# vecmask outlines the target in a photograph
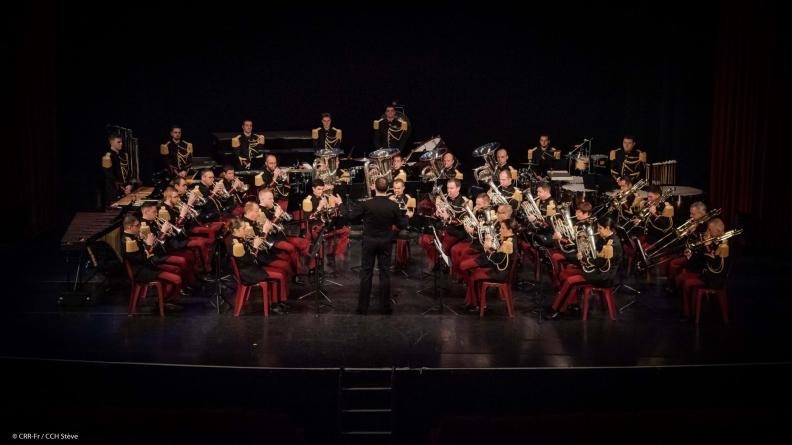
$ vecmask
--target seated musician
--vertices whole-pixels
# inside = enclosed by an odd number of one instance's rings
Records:
[[[539,175],[543,177],[547,177],[547,171],[552,169],[553,162],[560,159],[561,151],[551,146],[550,136],[547,134],[541,134],[539,138],[539,145],[528,150],[528,161],[534,163],[538,164]]]
[[[339,211],[343,201],[339,195],[332,195],[332,189],[325,184],[321,179],[315,179],[312,186],[312,194],[307,196],[302,203],[303,211],[308,222],[308,231],[312,240],[316,240],[319,233],[324,230],[326,239],[329,243],[327,257],[333,263],[336,256],[342,257],[349,243],[349,227],[339,220]]]
[[[556,214],[556,203],[552,197],[550,184],[543,182],[538,185],[536,193],[537,194],[536,201],[537,206],[543,215],[542,220],[532,215],[528,215],[527,219],[534,231],[534,241],[544,247],[551,247],[555,244],[552,238],[553,231],[549,218]]]
[[[172,180],[171,184],[176,191],[182,203],[195,210],[197,213],[196,217],[187,221],[187,227],[190,234],[207,237],[209,244],[213,245],[216,239],[216,234],[224,228],[224,224],[219,221],[212,222],[202,218],[203,206],[196,201],[203,199],[199,194],[189,190],[185,178],[177,177]]]
[[[639,225],[643,227],[646,234],[646,248],[650,244],[654,243],[665,235],[674,228],[673,222],[674,212],[673,206],[669,203],[661,200],[661,190],[659,186],[654,185],[647,187],[647,198],[642,205],[642,216],[640,211],[637,219]],[[644,214],[645,218],[641,219]]]
[[[230,165],[223,166],[222,181],[223,186],[228,196],[224,201],[226,209],[236,216],[242,215],[242,205],[244,202],[244,194],[241,190],[247,190],[246,186],[239,178],[235,176],[235,171],[234,167]]]
[[[714,289],[720,289],[725,286],[729,263],[729,249],[728,240],[719,241],[715,239],[725,234],[725,226],[721,218],[713,218],[707,224],[707,229],[702,238],[705,242],[699,247],[685,251],[685,255],[689,260],[683,272],[674,277],[677,288],[681,290],[683,298],[683,312],[686,317],[690,315],[691,311],[690,304],[693,300],[694,293],[698,288],[703,287]]]
[[[250,226],[237,217],[230,220],[230,230],[232,235],[231,246],[231,251],[238,270],[242,284],[253,285],[268,279],[277,279],[282,288],[287,280],[285,275],[278,268],[258,262],[263,249],[263,238],[255,236],[250,236],[249,230]],[[274,296],[271,296],[270,309],[273,313],[279,314],[284,312],[282,302],[276,302]]]
[[[514,244],[514,233],[516,229],[516,222],[511,219],[499,219],[493,222],[498,231],[497,238],[498,246],[494,248],[492,236],[488,233],[484,238],[481,253],[474,258],[465,260],[461,266],[464,271],[466,287],[466,310],[473,312],[478,312],[479,297],[478,292],[479,285],[481,281],[507,282],[509,278],[509,269],[513,266],[515,249]],[[510,206],[502,205],[498,208],[500,213],[503,207],[510,210]]]
[[[290,258],[288,254],[282,251],[277,252],[267,246],[272,244],[273,226],[271,222],[262,215],[259,205],[253,202],[247,202],[244,207],[244,215],[238,219],[247,226],[247,237],[252,238],[253,236],[261,238],[265,242],[259,250],[257,256],[258,264],[271,270],[275,270],[281,273],[284,278],[280,283],[279,302],[284,303],[288,298],[288,282],[294,274],[294,270],[290,262]]]
[[[207,272],[211,271],[211,263],[210,252],[213,246],[213,240],[204,236],[200,236],[196,234],[191,234],[191,230],[195,223],[191,206],[197,197],[195,194],[191,196],[187,203],[183,203],[180,198],[178,193],[174,187],[168,186],[163,193],[163,200],[160,212],[164,209],[167,213],[160,216],[164,219],[183,231],[177,237],[186,240],[186,247],[199,253],[198,257],[200,265],[199,271]]]
[[[263,163],[263,147],[265,140],[263,135],[253,133],[253,122],[249,119],[244,119],[242,126],[243,132],[231,139],[231,146],[235,156],[239,162],[239,166],[243,169],[260,169]]]
[[[123,141],[120,135],[112,134],[107,138],[111,149],[102,157],[102,164],[104,175],[105,188],[104,193],[104,200],[106,204],[110,204],[120,198],[131,193],[133,188],[131,181],[130,175],[128,155],[123,149]]]
[[[401,212],[406,215],[408,213],[412,216],[416,206],[416,199],[405,193],[405,181],[400,177],[398,177],[392,182],[393,194],[389,195],[389,199],[397,203]],[[409,253],[407,243],[409,233],[407,229],[399,230],[394,225],[394,231],[396,232],[397,242],[395,266],[401,268],[405,267],[409,259]],[[408,221],[412,218],[408,217]]]
[[[510,174],[511,180],[515,182],[518,178],[518,171],[508,164],[509,157],[508,152],[505,148],[499,148],[496,152],[496,156],[497,170],[501,170],[506,169]]]
[[[225,212],[223,192],[223,186],[221,181],[215,182],[215,176],[211,169],[204,169],[201,173],[201,178],[199,184],[194,187],[192,192],[198,194],[198,196],[204,198],[205,202],[203,205],[195,204],[200,211],[199,220],[203,222],[214,222],[219,221]]]
[[[515,210],[518,208],[522,200],[522,192],[514,186],[512,174],[508,168],[503,168],[499,170],[498,176],[499,182],[498,189],[503,196],[507,199],[509,204]]]
[[[401,154],[399,153],[392,156],[391,175],[394,181],[399,178],[402,182],[406,182],[408,178],[408,173],[405,168],[406,164]]]
[[[491,208],[490,196],[486,193],[480,193],[476,198],[472,211],[474,218],[473,222],[477,226],[468,226],[463,224],[463,228],[468,235],[451,247],[449,254],[453,266],[458,265],[451,270],[457,274],[460,279],[463,279],[462,266],[464,260],[477,257],[480,253],[482,249],[481,240],[478,239],[479,233],[477,227],[487,222],[488,218],[491,220],[496,220],[495,212]],[[463,221],[471,216],[466,212],[460,217]]]
[[[553,251],[550,256],[553,268],[559,278],[556,282],[560,284],[561,279],[560,274],[564,268],[562,263],[567,263],[579,267],[580,262],[577,258],[577,239],[568,239],[562,236],[560,232],[555,228],[552,238],[557,242],[558,250]],[[591,217],[592,207],[591,203],[587,201],[582,201],[576,205],[574,220],[572,220],[576,234],[585,233],[585,228],[587,225],[587,220]],[[569,273],[569,268],[564,272]]]
[[[288,175],[279,168],[276,156],[272,154],[267,154],[265,160],[265,167],[263,171],[255,177],[255,185],[260,189],[265,188],[273,190],[275,200],[283,210],[288,210],[288,199],[290,188]]]
[[[633,185],[633,180],[629,177],[619,177],[617,181],[618,188],[616,192],[619,199],[612,199],[608,209],[607,214],[615,214],[617,218],[617,225],[624,227],[630,221],[639,209],[642,204],[642,199],[636,193],[630,192]]]
[[[446,152],[442,157],[442,168],[438,176],[435,181],[435,189],[441,190],[443,193],[447,193],[446,187],[448,179],[456,179],[461,183],[463,179],[464,175],[458,168],[458,162],[455,156],[451,152]]]
[[[160,218],[157,206],[151,202],[144,202],[140,209],[141,215],[140,221],[142,233],[146,236],[148,232],[153,233],[158,240],[158,243],[153,252],[161,258],[163,263],[174,265],[179,268],[180,274],[184,280],[185,287],[193,285],[197,280],[196,275],[198,258],[194,257],[194,253],[186,248],[186,241],[174,238],[174,231],[171,230],[172,224]],[[166,209],[163,213],[167,213]]]
[[[260,212],[266,219],[284,229],[278,230],[268,238],[274,245],[275,251],[282,251],[288,253],[293,270],[295,271],[294,280],[296,284],[301,284],[299,274],[303,274],[304,268],[302,262],[302,258],[308,258],[310,255],[309,250],[310,244],[307,239],[299,237],[288,236],[285,232],[285,221],[284,216],[286,213],[280,206],[275,203],[273,191],[267,188],[262,188],[258,191]]]
[[[182,128],[178,125],[172,125],[170,129],[170,139],[166,142],[160,145],[160,152],[171,177],[179,177],[186,178],[192,169],[193,147],[192,143],[182,140]]]
[[[666,270],[666,275],[673,284],[673,278],[677,276],[681,270],[687,267],[689,260],[685,253],[680,253],[673,259],[669,261]],[[694,223],[688,227],[685,238],[677,242],[696,241],[701,240],[708,228],[707,224]],[[702,220],[708,212],[706,204],[700,201],[696,201],[690,205],[689,212],[690,220],[695,221]]]
[[[447,179],[447,186],[448,194],[444,201],[439,195],[436,201],[437,214],[443,221],[445,225],[445,233],[442,238],[442,250],[449,256],[452,247],[457,243],[465,239],[467,235],[462,225],[462,219],[466,212],[465,207],[472,208],[471,201],[461,194],[461,181],[455,178]],[[452,263],[452,274],[461,278],[461,272],[458,268],[459,266]]]
[[[572,274],[565,277],[561,284],[561,289],[556,297],[546,318],[551,319],[559,318],[569,305],[576,302],[577,287],[586,284],[604,287],[612,287],[616,279],[623,255],[620,239],[614,232],[615,226],[615,219],[609,216],[603,216],[597,221],[596,253],[589,252],[585,257],[580,251],[576,254],[581,264],[581,273]]]
[[[163,263],[159,257],[153,253],[156,236],[150,232],[146,234],[145,238],[141,239],[141,224],[138,218],[131,214],[127,214],[123,221],[123,257],[131,266],[133,278],[136,282],[145,283],[153,281],[160,281],[163,285],[165,297],[169,302],[165,307],[171,309],[177,308],[170,303],[178,300],[181,296],[182,279],[178,267]]]

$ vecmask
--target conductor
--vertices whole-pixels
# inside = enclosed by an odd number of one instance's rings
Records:
[[[352,210],[350,219],[355,220],[362,218],[363,228],[362,251],[359,299],[356,313],[366,315],[369,307],[374,263],[376,256],[380,271],[379,296],[386,314],[392,313],[390,294],[391,245],[394,232],[392,228],[396,226],[400,230],[407,229],[407,219],[412,217],[412,211],[408,211],[405,216],[400,210],[398,204],[387,197],[388,183],[386,178],[382,177],[375,180],[375,196],[371,199],[363,202]]]

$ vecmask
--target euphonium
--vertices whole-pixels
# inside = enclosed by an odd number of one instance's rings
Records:
[[[509,204],[508,201],[501,193],[495,185],[491,178],[488,182],[490,189],[487,193],[490,198],[492,205],[495,206],[505,204]]]
[[[540,209],[536,203],[532,195],[527,188],[524,193],[525,199],[520,203],[520,207],[523,211],[526,217],[533,215],[536,219],[541,220],[545,219]]]
[[[582,255],[581,264],[582,269],[586,272],[592,272],[596,268],[593,263],[598,254],[596,246],[596,240],[594,235],[592,225],[587,225],[583,232],[578,234],[577,239],[577,246],[578,252]]]

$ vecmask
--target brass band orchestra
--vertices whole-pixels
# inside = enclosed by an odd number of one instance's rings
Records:
[[[194,168],[194,145],[183,139],[181,126],[171,125],[168,139],[158,147],[170,180],[158,199],[133,199],[123,220],[122,253],[132,281],[161,284],[167,308],[174,306],[218,266],[219,252],[225,252],[241,289],[225,306],[239,316],[251,287],[262,287],[266,313],[285,314],[292,303],[291,286],[306,284],[325,260],[333,266],[346,264],[353,225],[363,222],[361,284],[358,313],[366,314],[375,259],[379,266],[382,305],[390,313],[391,248],[396,252],[392,268],[408,276],[407,267],[412,261],[410,244],[424,251],[426,269],[465,284],[463,310],[484,315],[487,310],[487,290],[496,287],[511,316],[513,307],[511,292],[521,272],[529,272],[538,283],[544,275],[553,288],[553,299],[543,304],[545,319],[553,320],[587,307],[590,295],[602,295],[611,318],[615,318],[613,294],[628,277],[644,280],[649,273],[667,276],[670,293],[677,294],[681,313],[690,316],[697,289],[723,289],[729,270],[729,239],[743,232],[728,228],[718,209],[710,209],[699,199],[684,207],[674,184],[661,184],[647,177],[647,152],[637,147],[635,136],[624,136],[619,147],[600,157],[610,163],[601,176],[612,180],[611,190],[588,190],[583,182],[572,188],[574,171],[593,170],[588,158],[597,158],[576,145],[566,157],[570,168],[559,182],[558,163],[564,163],[565,152],[551,144],[550,134],[540,133],[537,146],[516,151],[528,156],[519,160],[496,141],[474,148],[472,158],[483,162],[465,172],[456,154],[439,138],[410,151],[411,121],[395,104],[389,104],[380,118],[372,122],[374,150],[361,161],[363,196],[350,197],[345,187],[356,180],[340,164],[344,150],[342,130],[334,126],[330,113],[321,114],[321,125],[309,131],[315,158],[298,169],[281,165],[278,155],[268,149],[263,132],[254,132],[253,120],[242,121],[242,132],[230,138],[231,162],[221,168]],[[118,135],[109,135],[109,151],[101,158],[108,204],[136,193],[129,172],[129,158]],[[310,173],[309,186],[300,192],[289,176],[297,170]]]

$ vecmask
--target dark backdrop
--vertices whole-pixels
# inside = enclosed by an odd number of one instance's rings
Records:
[[[370,125],[387,101],[400,100],[414,123],[414,141],[440,134],[461,158],[466,174],[475,166],[468,153],[476,146],[495,139],[510,149],[513,162],[522,161],[542,131],[550,132],[555,145],[566,150],[584,137],[595,137],[594,151],[604,153],[619,145],[623,133],[633,133],[652,161],[676,159],[680,162],[679,183],[709,189],[710,146],[713,136],[713,99],[724,16],[740,17],[741,11],[681,4],[640,2],[619,6],[561,4],[553,7],[471,9],[452,5],[430,7],[414,4],[347,8],[333,4],[286,8],[270,6],[243,10],[225,6],[109,4],[100,8],[38,2],[8,16],[14,58],[14,104],[23,111],[12,120],[20,149],[14,156],[29,166],[19,172],[31,184],[16,204],[30,219],[27,233],[59,236],[74,211],[93,208],[101,155],[106,151],[105,124],[117,123],[134,129],[140,139],[144,176],[161,166],[157,146],[166,138],[169,123],[180,123],[199,154],[208,154],[211,131],[237,131],[242,117],[251,116],[259,130],[305,130],[317,125],[320,112],[333,112],[335,124],[345,130],[345,149],[355,146],[357,155],[372,150]],[[44,190],[53,190],[45,210],[28,204]]]

